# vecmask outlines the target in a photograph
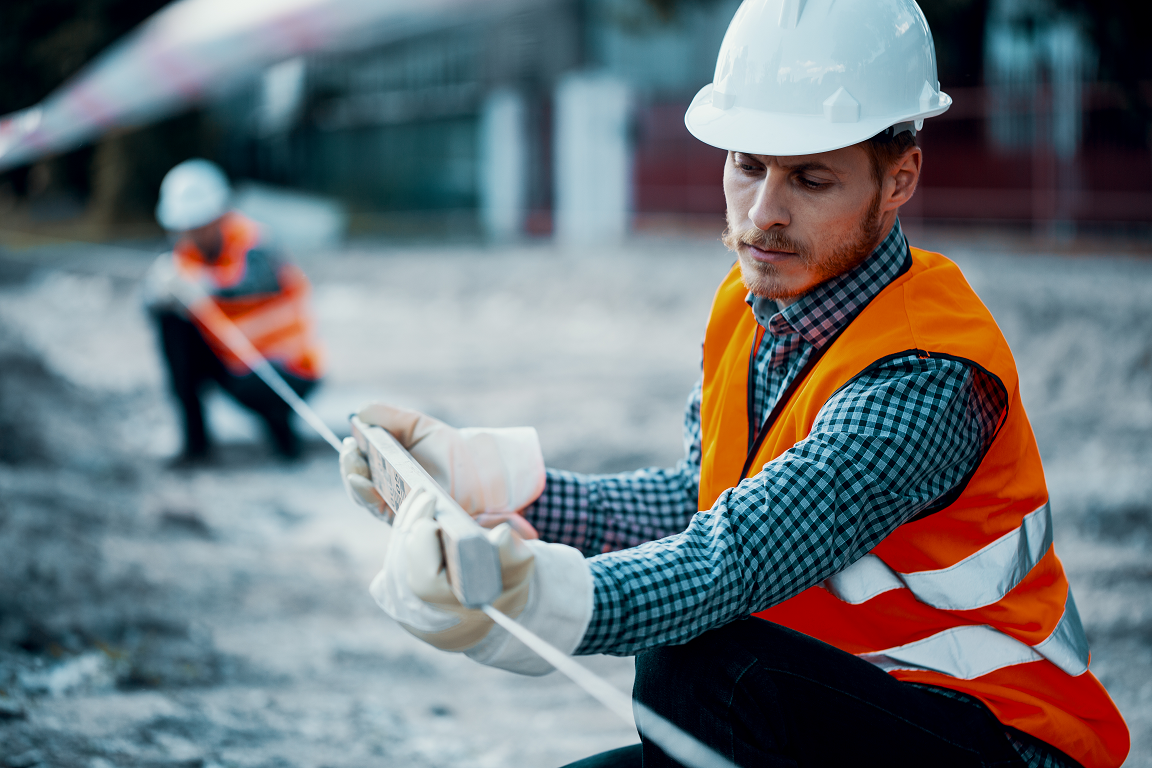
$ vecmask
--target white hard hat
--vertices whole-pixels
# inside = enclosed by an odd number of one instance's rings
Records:
[[[178,164],[167,173],[160,186],[160,197],[156,210],[156,217],[161,226],[170,231],[184,231],[205,225],[227,212],[231,191],[227,177],[217,165],[204,159],[191,159]]]
[[[705,143],[724,149],[767,155],[804,155],[833,150],[864,141],[891,127],[920,129],[923,119],[943,113],[952,104],[949,95],[940,92],[933,41],[928,24],[914,0],[745,0],[730,23],[720,50],[713,83],[701,88],[686,112],[685,123],[691,133]]]

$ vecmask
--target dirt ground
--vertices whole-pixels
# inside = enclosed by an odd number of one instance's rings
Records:
[[[297,464],[275,461],[252,419],[218,395],[209,404],[220,446],[213,465],[192,471],[167,468],[179,438],[155,344],[136,292],[151,255],[125,248],[11,244],[0,249],[0,766],[182,766],[203,768],[361,766],[553,766],[637,740],[636,733],[560,677],[520,678],[428,649],[380,614],[365,590],[382,556],[383,528],[344,497],[330,447],[315,439]],[[329,376],[312,403],[335,429],[360,402],[380,398],[422,409],[458,425],[535,425],[550,465],[585,471],[608,471],[675,462],[680,453],[681,408],[698,371],[700,342],[712,291],[732,260],[717,241],[644,239],[589,254],[542,246],[439,248],[363,243],[301,260],[316,285],[315,304],[329,356]],[[1152,258],[1101,254],[1039,255],[995,240],[927,233],[917,242],[952,255],[995,313],[1018,357],[1024,397],[1047,465],[1057,537],[1093,647],[1092,665],[1128,719],[1135,745],[1127,766],[1152,766],[1152,301]],[[631,686],[632,660],[598,657],[586,662],[624,690]]]

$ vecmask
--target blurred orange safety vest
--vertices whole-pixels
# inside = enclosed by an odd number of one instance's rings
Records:
[[[210,298],[267,360],[278,364],[291,374],[303,379],[316,380],[322,375],[322,357],[309,307],[310,285],[302,270],[290,263],[275,264],[279,291],[230,297],[217,295]],[[204,278],[218,291],[241,285],[248,267],[248,254],[260,241],[259,225],[233,211],[221,220],[223,244],[219,257],[211,263],[206,260],[190,239],[185,238],[176,244],[173,255],[178,274],[193,280]],[[198,319],[193,318],[212,350],[234,375],[248,374],[248,367]]]
[[[1061,564],[1054,551],[1048,496],[1039,453],[1020,399],[1015,361],[995,321],[952,262],[938,254],[912,249],[912,267],[881,291],[826,350],[788,398],[753,457],[749,457],[748,376],[750,355],[760,335],[736,264],[716,293],[704,345],[700,509],[709,509],[722,492],[739,484],[747,461],[749,476],[806,438],[821,407],[841,387],[876,362],[901,354],[960,359],[989,373],[1003,385],[1008,406],[992,444],[962,493],[944,509],[901,525],[868,554],[838,574],[757,616],[800,631],[873,663],[900,680],[949,688],[978,698],[1003,722],[1062,750],[1088,768],[1119,767],[1130,749],[1128,729],[1114,703],[1090,671],[1086,638]]]

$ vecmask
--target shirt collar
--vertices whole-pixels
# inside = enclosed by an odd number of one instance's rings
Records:
[[[910,252],[898,218],[890,232],[866,260],[851,270],[822,283],[783,310],[779,309],[775,300],[748,294],[746,301],[752,309],[758,323],[775,336],[798,334],[807,342],[818,348],[844,328],[878,293],[909,266]]]

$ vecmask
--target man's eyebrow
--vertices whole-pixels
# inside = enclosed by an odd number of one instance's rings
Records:
[[[779,167],[794,172],[817,171],[825,171],[839,176],[839,171],[824,163],[817,161],[803,161],[792,164],[783,163],[778,161]],[[734,157],[742,155],[756,160],[755,154],[739,151],[733,151]]]
[[[839,173],[835,169],[823,163],[811,161],[794,164],[789,164],[779,163],[780,167],[794,172],[815,171],[826,171],[835,174]]]

